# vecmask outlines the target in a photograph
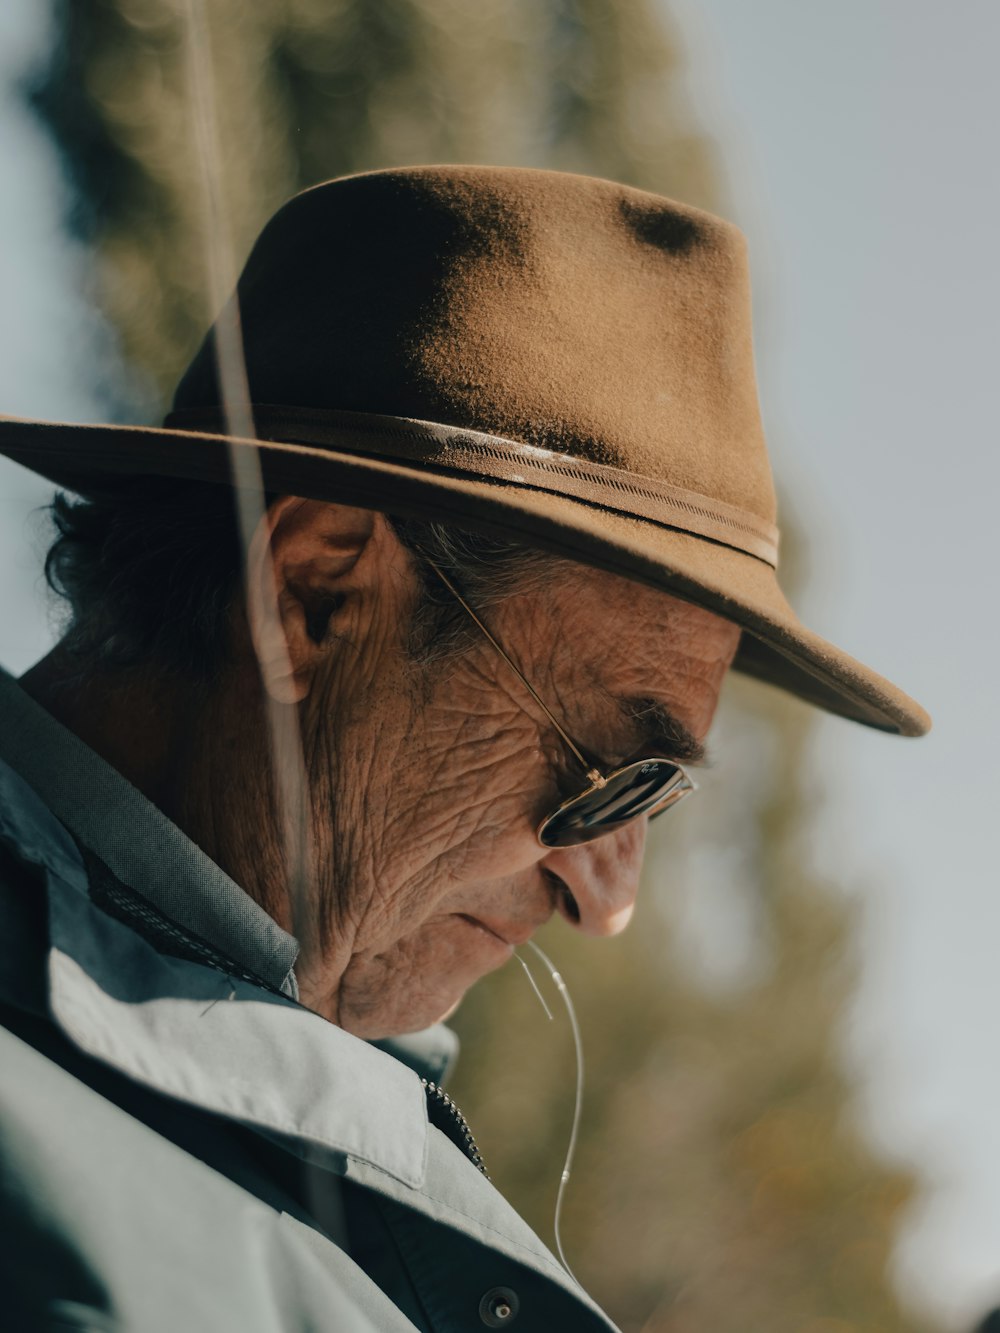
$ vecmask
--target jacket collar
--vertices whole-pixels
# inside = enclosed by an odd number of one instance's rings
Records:
[[[11,676],[0,669],[0,755],[27,781],[60,822],[98,855],[113,873],[173,920],[217,947],[219,951],[273,986],[295,997],[294,967],[299,945],[254,900],[127,780],[29,697]]]
[[[413,1188],[424,1179],[428,1134],[426,1103],[419,1078],[399,1060],[338,1028],[283,995],[190,960],[164,955],[133,929],[98,908],[91,897],[87,870],[78,844],[33,790],[9,765],[0,761],[0,837],[22,863],[37,867],[46,885],[50,939],[46,962],[49,1009],[52,1019],[77,1048],[155,1091],[240,1122],[273,1137],[305,1159],[339,1172],[349,1160],[359,1161]],[[7,925],[0,894],[0,930]],[[7,993],[4,998],[17,1006],[19,996]]]
[[[360,1160],[414,1188],[423,1181],[428,1125],[424,1095],[419,1078],[398,1061],[284,997],[205,966],[161,954],[127,926],[98,910],[88,897],[85,877],[66,878],[49,875],[50,950],[48,960],[49,1003],[53,1018],[78,1048],[159,1092],[262,1130],[311,1162],[340,1171],[345,1157]]]

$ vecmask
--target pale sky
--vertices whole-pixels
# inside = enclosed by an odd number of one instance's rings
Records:
[[[813,853],[825,872],[863,902],[863,977],[844,1041],[861,1080],[865,1127],[883,1149],[918,1164],[929,1184],[900,1241],[896,1272],[902,1291],[960,1331],[1000,1296],[1000,1060],[998,1056],[1000,903],[994,833],[1000,796],[1000,713],[993,688],[998,644],[994,502],[1000,487],[994,415],[1000,286],[994,257],[1000,198],[995,164],[1000,7],[992,0],[754,0],[677,0],[672,6],[687,48],[690,90],[702,125],[717,138],[729,186],[729,214],[748,231],[757,300],[761,393],[776,467],[809,540],[811,575],[802,610],[810,625],[903,685],[932,711],[937,730],[922,742],[897,741],[833,719],[818,727],[814,761],[825,795]],[[14,99],[9,81],[44,40],[44,7],[35,0],[5,0],[0,7],[0,121],[0,411],[87,421],[102,416],[85,364],[94,329],[75,289],[84,263],[59,237],[59,186],[51,148]],[[52,637],[28,530],[30,509],[48,499],[48,489],[11,464],[0,464],[0,663],[17,671],[35,659]]]
[[[960,1330],[1000,1296],[1000,898],[995,837],[1000,803],[996,514],[1000,475],[995,409],[1000,343],[1000,272],[997,265],[1000,8],[993,0],[754,0],[677,0],[670,9],[680,22],[699,122],[717,139],[728,182],[731,215],[749,234],[757,302],[760,387],[774,461],[808,537],[811,575],[801,611],[811,625],[903,686],[931,710],[936,730],[922,742],[896,740],[830,719],[819,726],[813,760],[826,794],[814,854],[825,873],[859,895],[864,907],[864,974],[847,1037],[852,1060],[863,1073],[865,1124],[882,1147],[918,1164],[932,1185],[910,1218],[896,1258],[900,1287]]]

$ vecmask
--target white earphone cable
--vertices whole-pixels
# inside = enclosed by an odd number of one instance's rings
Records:
[[[533,941],[528,941],[529,946],[539,958],[547,969],[561,997],[567,1013],[573,1037],[576,1060],[576,1081],[574,1110],[569,1140],[557,1192],[553,1226],[556,1251],[561,1263],[571,1278],[579,1283],[578,1279],[567,1261],[562,1241],[561,1226],[566,1189],[569,1182],[577,1145],[582,1110],[584,1083],[584,1061],[581,1034],[575,1009],[565,981],[545,952]],[[515,953],[549,1019],[553,1016],[525,960]]]

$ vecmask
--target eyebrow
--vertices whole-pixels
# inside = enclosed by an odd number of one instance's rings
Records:
[[[650,697],[614,695],[613,699],[623,713],[641,732],[643,744],[661,752],[664,756],[680,762],[696,765],[704,764],[707,760],[707,749],[675,716],[666,705]]]

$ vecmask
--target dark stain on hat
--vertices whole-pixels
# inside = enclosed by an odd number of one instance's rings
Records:
[[[619,208],[622,219],[639,240],[672,254],[684,255],[702,241],[700,226],[691,218],[657,204],[647,204],[628,199],[620,199]]]

